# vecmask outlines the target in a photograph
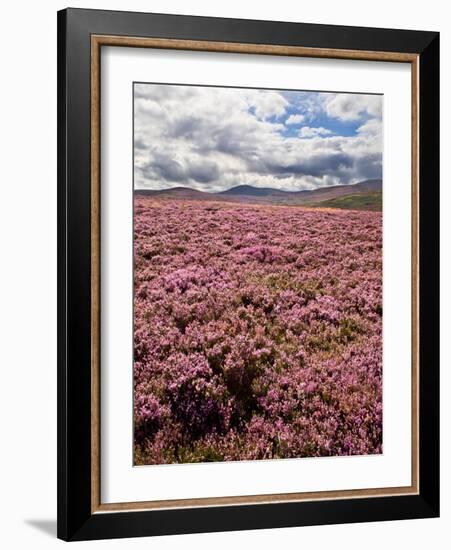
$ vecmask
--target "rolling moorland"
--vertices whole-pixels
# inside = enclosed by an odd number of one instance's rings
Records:
[[[382,213],[377,210],[369,196],[380,193],[380,183],[366,182],[353,186],[330,188],[312,192],[291,193],[242,187],[214,195],[181,189],[162,192],[135,192],[134,257],[134,461],[136,465],[375,454],[382,453]]]
[[[136,190],[134,194],[162,199],[170,199],[204,201],[236,202],[254,204],[318,207],[378,211],[382,211],[382,180],[367,180],[356,184],[325,187],[316,190],[291,192],[270,188],[261,188],[248,185],[239,185],[219,193],[212,193],[199,191],[185,187],[178,187],[162,190]]]

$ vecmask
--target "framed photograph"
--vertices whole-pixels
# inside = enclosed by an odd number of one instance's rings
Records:
[[[58,12],[58,194],[59,200],[58,537],[75,540],[433,517],[439,515],[439,284],[439,34],[430,32],[72,9]]]

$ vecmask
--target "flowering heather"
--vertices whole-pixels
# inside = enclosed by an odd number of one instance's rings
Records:
[[[134,394],[135,464],[150,464],[376,454],[382,452],[382,227],[381,212],[307,209],[295,207],[252,206],[228,203],[156,199],[144,196],[135,196],[135,256]]]

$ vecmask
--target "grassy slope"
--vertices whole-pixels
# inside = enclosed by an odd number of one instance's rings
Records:
[[[368,193],[363,193],[348,195],[314,203],[311,206],[346,209],[380,211],[382,210],[382,192],[370,192]]]

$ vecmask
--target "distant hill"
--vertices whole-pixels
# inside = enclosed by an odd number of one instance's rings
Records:
[[[207,199],[211,194],[180,186],[173,188],[161,190],[153,190],[143,189],[135,190],[135,194],[139,195],[152,196],[158,196],[168,198],[190,199],[201,200],[205,198]]]
[[[313,190],[293,191],[287,191],[271,188],[256,187],[248,185],[239,185],[218,193],[210,193],[184,187],[178,187],[162,190],[135,190],[136,195],[152,196],[165,199],[200,200],[276,205],[299,206],[314,206],[319,207],[376,210],[382,210],[382,180],[378,179],[361,181],[356,184],[324,187]]]
[[[369,179],[371,180],[366,180],[361,182],[357,184],[358,188],[367,191],[382,191],[382,180],[380,179]]]
[[[261,197],[274,196],[283,196],[292,193],[290,192],[272,188],[266,188],[256,187],[249,185],[240,185],[221,192],[217,195],[234,196],[240,195],[249,196],[257,196]]]
[[[338,197],[320,202],[316,205],[319,206],[329,208],[335,208],[346,209],[361,210],[382,211],[382,192],[378,191],[373,192],[364,192],[356,194],[351,194]]]

